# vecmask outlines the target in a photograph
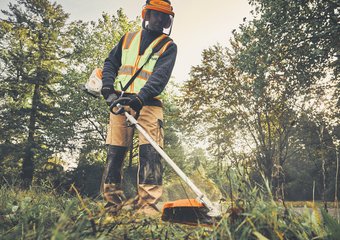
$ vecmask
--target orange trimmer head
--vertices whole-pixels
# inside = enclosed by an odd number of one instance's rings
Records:
[[[200,225],[198,224],[211,225],[215,223],[214,219],[207,214],[209,211],[203,204],[195,199],[183,199],[164,203],[162,213],[162,220],[165,221],[184,224],[193,225]]]

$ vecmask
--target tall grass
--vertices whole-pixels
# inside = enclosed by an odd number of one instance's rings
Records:
[[[0,189],[0,239],[51,239],[55,240],[60,239],[197,239],[203,236],[209,236],[211,230],[208,228],[192,228],[184,225],[165,223],[158,218],[137,217],[134,211],[122,211],[120,215],[116,216],[112,216],[104,211],[103,202],[99,199],[82,198],[73,191],[69,193],[59,194],[52,189],[45,186],[33,187],[27,191],[23,191],[14,186],[2,186]]]
[[[262,186],[251,186],[247,180],[238,182],[239,191],[231,206],[229,199],[224,203],[224,213],[221,219],[212,226],[190,226],[163,222],[158,218],[150,218],[138,216],[132,211],[123,211],[117,216],[112,216],[104,212],[102,199],[82,198],[74,188],[63,194],[57,193],[47,185],[33,187],[27,191],[23,191],[13,186],[1,186],[0,191],[0,239],[136,239],[257,239],[261,240],[270,239],[340,239],[339,233],[340,225],[329,215],[325,212],[320,212],[316,206],[305,208],[302,212],[298,212],[292,207],[286,207],[281,203],[274,201],[267,183]]]

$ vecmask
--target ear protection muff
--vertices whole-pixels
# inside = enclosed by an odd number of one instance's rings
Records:
[[[144,12],[144,9],[142,13],[142,17],[145,21],[149,21],[150,17],[150,11],[145,10]]]
[[[145,19],[146,15],[147,9],[144,7],[142,11],[142,18]]]

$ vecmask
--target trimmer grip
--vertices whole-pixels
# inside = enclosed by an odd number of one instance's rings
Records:
[[[131,99],[127,97],[122,97],[112,102],[112,104],[110,106],[110,112],[116,115],[118,115],[124,113],[125,110],[124,110],[123,106],[128,104],[127,103],[131,100]],[[116,107],[118,107],[118,110],[116,111],[114,111],[115,106]]]

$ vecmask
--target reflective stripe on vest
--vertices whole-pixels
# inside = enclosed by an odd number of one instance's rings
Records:
[[[151,53],[153,48],[161,41],[167,36],[163,34],[157,38],[148,46],[143,55],[140,56],[139,53],[141,38],[141,31],[136,32],[127,33],[123,42],[122,51],[121,66],[118,72],[118,75],[115,80],[114,87],[117,91],[121,91],[137,70],[144,64]],[[163,53],[171,42],[167,42],[161,49],[152,56],[148,63],[144,66],[142,70],[133,82],[126,91],[126,93],[132,93],[137,94],[144,85],[153,72],[154,67],[158,59]],[[155,97],[160,99],[160,96]]]

